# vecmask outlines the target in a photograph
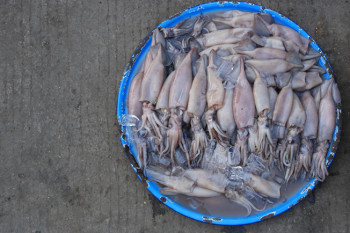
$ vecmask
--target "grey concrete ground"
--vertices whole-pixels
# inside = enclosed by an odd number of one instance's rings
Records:
[[[0,232],[196,232],[343,232],[350,232],[350,183],[349,131],[350,69],[350,5],[348,0],[291,1],[287,0],[279,1],[267,0],[255,2],[277,11],[291,18],[313,36],[328,57],[335,71],[344,102],[343,111],[343,130],[341,143],[327,179],[314,193],[314,201],[307,198],[294,208],[281,215],[260,223],[237,227],[214,226],[189,219],[167,208],[147,192],[130,167],[118,139],[115,112],[118,88],[124,67],[137,44],[151,29],[168,17],[183,9],[198,4],[203,1],[172,1],[102,0],[88,1],[58,0],[54,1],[34,0],[1,0],[0,5],[0,213]]]

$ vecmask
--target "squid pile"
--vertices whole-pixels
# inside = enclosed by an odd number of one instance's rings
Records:
[[[135,121],[129,129],[133,144],[137,149],[137,160],[140,168],[149,179],[161,185],[161,193],[165,195],[182,194],[191,197],[216,197],[222,195],[231,201],[244,207],[247,215],[264,209],[268,205],[282,199],[282,188],[299,179],[304,180],[315,178],[320,181],[324,181],[327,175],[326,156],[332,139],[336,121],[336,106],[341,104],[339,89],[333,78],[329,79],[322,78],[326,72],[318,63],[321,54],[310,47],[310,39],[304,37],[289,27],[276,23],[269,14],[233,10],[200,15],[183,21],[171,28],[156,28],[153,32],[151,45],[137,73],[133,78],[129,90],[127,106],[129,119]]]

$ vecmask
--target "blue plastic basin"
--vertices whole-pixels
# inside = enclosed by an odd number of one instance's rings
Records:
[[[136,147],[128,140],[127,127],[123,125],[124,116],[128,114],[127,101],[128,93],[131,82],[149,49],[151,42],[151,37],[152,31],[149,34],[135,51],[125,69],[124,74],[119,87],[117,106],[117,112],[118,122],[120,126],[121,134],[120,140],[122,145],[126,150],[131,162],[132,167],[139,179],[145,183],[149,191],[158,199],[170,208],[183,215],[202,222],[224,225],[240,225],[253,223],[267,219],[277,215],[293,207],[308,195],[314,188],[319,181],[313,179],[307,183],[298,191],[284,202],[256,214],[253,214],[247,217],[231,217],[204,215],[180,204],[170,197],[164,196],[159,192],[160,188],[156,183],[148,181],[137,168],[135,162],[137,158],[136,153]],[[322,54],[318,64],[328,72],[322,76],[325,80],[333,77],[332,69],[324,54],[312,38],[300,27],[289,19],[274,11],[255,4],[240,2],[213,2],[199,5],[188,9],[177,15],[161,23],[158,27],[173,27],[179,22],[202,13],[230,10],[234,9],[238,10],[254,12],[262,12],[270,14],[276,22],[289,27],[296,31],[306,38],[311,38],[311,47]],[[332,141],[329,148],[326,161],[329,167],[335,155],[340,138],[341,124],[341,106],[337,106],[336,110],[336,126],[334,132]]]

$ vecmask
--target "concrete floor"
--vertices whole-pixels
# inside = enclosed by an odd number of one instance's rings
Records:
[[[346,0],[292,1],[288,0],[276,1],[270,0],[252,1],[282,13],[300,25],[312,36],[327,55],[333,67],[343,99],[343,131],[340,146],[326,181],[315,190],[313,198],[308,198],[284,214],[256,224],[236,227],[215,226],[191,220],[169,209],[153,197],[138,180],[129,165],[118,139],[115,110],[118,88],[124,67],[137,44],[154,27],[162,21],[181,10],[203,2],[182,0],[168,2],[163,0],[141,1],[135,0],[55,1],[33,0],[29,1],[3,0],[0,4],[0,195],[0,232],[214,232],[350,232],[350,190],[349,186],[350,170],[349,142],[350,136],[350,110],[347,102],[350,98],[350,39],[350,3]]]

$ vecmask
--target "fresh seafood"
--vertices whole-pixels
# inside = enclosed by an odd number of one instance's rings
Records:
[[[287,132],[284,140],[286,142],[279,153],[280,162],[281,166],[285,172],[285,179],[287,183],[293,174],[295,169],[295,159],[300,147],[300,134],[303,130],[306,119],[305,111],[297,95],[293,93],[293,105],[287,124]]]
[[[321,99],[319,109],[319,117],[318,134],[316,151],[313,155],[312,162],[312,167],[311,172],[314,177],[322,182],[328,174],[325,159],[329,146],[329,144],[332,139],[333,134],[335,125],[335,105],[332,94],[333,84],[333,80],[332,80],[324,97]]]
[[[318,118],[318,114],[315,102],[309,91],[305,91],[301,96],[301,100],[304,110],[305,108],[306,117],[304,129],[302,133],[302,138],[300,150],[299,154],[296,159],[295,176],[297,176],[302,168],[308,173],[311,163],[311,158],[313,150],[314,145],[313,140],[317,139],[318,123]]]
[[[206,94],[208,110],[205,114],[205,118],[210,136],[210,139],[213,140],[214,138],[221,144],[227,142],[228,137],[223,131],[219,125],[216,121],[216,112],[223,107],[224,103],[225,91],[222,81],[219,76],[213,61],[214,57],[214,52],[212,49],[209,59],[209,64],[207,68],[207,75],[208,83],[207,94]]]
[[[138,72],[133,78],[129,88],[127,105],[128,113],[127,119],[132,142],[137,148],[137,160],[139,167],[149,179],[161,185],[160,193],[164,195],[185,195],[191,198],[216,198],[225,196],[228,203],[232,201],[245,208],[247,215],[260,211],[284,197],[284,193],[292,177],[297,181],[305,182],[312,178],[323,182],[328,174],[326,157],[334,132],[336,120],[336,111],[341,107],[341,98],[338,86],[333,78],[327,79],[322,75],[327,71],[319,65],[320,53],[309,46],[310,39],[302,36],[291,28],[275,23],[270,14],[233,10],[212,14],[201,14],[178,23],[175,27],[157,29],[153,31],[151,45]]]
[[[163,62],[164,62],[163,57],[163,48],[160,44],[156,44],[158,48],[156,57],[153,60],[143,77],[142,82],[140,101],[143,103],[143,107],[142,124],[138,131],[144,128],[153,136],[157,136],[160,140],[162,138],[159,127],[163,126],[162,125],[157,116],[154,110],[156,101],[161,90],[164,79],[165,74],[165,70]]]
[[[189,95],[189,101],[187,111],[191,118],[191,125],[194,136],[191,144],[190,151],[190,156],[191,160],[195,160],[198,156],[198,163],[200,163],[203,155],[208,144],[208,140],[205,132],[202,126],[201,119],[206,107],[207,80],[206,71],[206,66],[207,60],[206,56],[202,56],[199,60],[199,66],[198,71],[193,81],[191,89]]]
[[[256,73],[256,77],[253,88],[254,99],[258,115],[258,145],[257,143],[258,150],[259,157],[269,160],[271,163],[274,156],[274,144],[271,133],[270,128],[270,124],[271,118],[269,118],[269,113],[271,112],[270,93],[268,88],[255,68],[253,68],[254,72]]]
[[[237,135],[237,139],[235,145],[234,156],[239,157],[242,162],[243,166],[245,166],[249,155],[248,150],[248,129],[254,126],[254,122],[255,108],[254,98],[252,88],[247,79],[245,73],[243,60],[241,58],[240,63],[240,71],[235,89],[233,100],[233,113],[234,117],[238,130]]]
[[[163,188],[160,192],[165,195],[184,194],[189,196],[200,197],[212,197],[220,195],[220,193],[213,191],[209,189],[203,188],[197,185],[195,181],[189,179],[184,176],[175,176],[167,175],[157,171],[153,171],[152,169],[147,169],[146,173],[150,179],[166,186],[167,186],[167,188]]]
[[[190,166],[189,149],[184,141],[182,130],[182,122],[183,114],[188,104],[189,94],[192,83],[192,53],[196,52],[196,49],[192,49],[186,56],[179,66],[176,70],[174,76],[169,92],[169,107],[171,110],[171,115],[169,120],[168,127],[166,145],[165,149],[160,154],[170,154],[172,161],[173,167],[176,163],[174,157],[175,151],[178,145],[180,145],[180,147],[186,154],[188,166]]]

